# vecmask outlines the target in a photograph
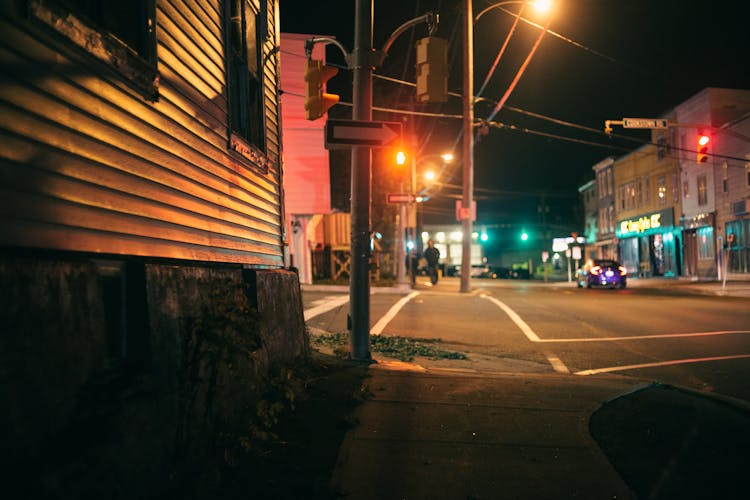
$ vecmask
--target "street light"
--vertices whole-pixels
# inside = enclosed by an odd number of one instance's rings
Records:
[[[414,242],[409,239],[404,243],[404,239],[409,227],[406,220],[413,218],[416,226],[417,218],[417,204],[421,202],[425,201],[426,197],[418,189],[416,175],[417,160],[412,154],[410,159],[411,169],[411,174],[409,190],[409,194],[413,196],[413,202],[409,203],[409,208],[414,211],[411,217],[407,217],[407,204],[401,204],[399,208],[399,235],[397,239],[398,250],[397,251],[397,283],[401,285],[406,285],[406,267],[407,257],[406,252],[414,250]],[[418,160],[425,161],[435,157],[439,157],[444,165],[453,161],[453,154],[449,152],[438,155],[427,155],[423,156]],[[402,151],[398,151],[395,159],[398,166],[404,166],[408,160],[406,153]],[[433,170],[429,170],[424,173],[424,177],[428,182],[432,182],[437,178],[437,174]],[[404,184],[402,175],[401,192],[404,193]],[[413,240],[416,240],[416,227],[413,234]]]
[[[464,46],[463,103],[463,188],[460,215],[463,233],[468,235],[472,233],[473,177],[474,160],[473,156],[474,136],[473,132],[474,122],[474,103],[473,32],[473,24],[489,10],[510,4],[532,4],[538,9],[551,3],[547,0],[540,0],[536,2],[517,0],[508,0],[496,3],[484,9],[474,18],[473,13],[473,0],[464,0]],[[471,290],[470,276],[471,264],[471,238],[464,238],[462,242],[461,277],[460,292],[468,294]]]
[[[487,7],[474,16],[474,23],[476,23],[484,14],[493,9],[501,7],[505,5],[514,4],[532,5],[538,13],[543,14],[547,12],[551,8],[552,2],[551,0],[537,0],[533,1],[527,0],[507,0],[505,1],[498,2]]]

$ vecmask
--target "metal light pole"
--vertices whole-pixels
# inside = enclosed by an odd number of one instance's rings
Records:
[[[351,221],[350,310],[351,331],[350,340],[350,357],[355,360],[365,361],[371,359],[369,348],[369,304],[370,210],[371,188],[371,147],[352,147],[351,174]],[[356,0],[355,9],[355,25],[353,59],[353,120],[372,121],[372,63],[371,59],[373,48],[373,0]]]
[[[473,153],[474,145],[473,124],[474,120],[473,59],[473,13],[472,0],[464,0],[464,25],[463,56],[464,60],[463,73],[463,185],[462,202],[460,214],[462,219],[462,248],[460,292],[467,293],[471,291],[471,284],[470,280],[471,264],[472,207],[473,201]]]

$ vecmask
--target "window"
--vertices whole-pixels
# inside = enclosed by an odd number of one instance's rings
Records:
[[[659,161],[663,160],[667,153],[667,142],[665,136],[661,136],[657,138],[657,158]]]
[[[683,160],[687,158],[686,151],[687,146],[686,137],[686,133],[685,135],[684,133],[680,135],[680,155]]]
[[[156,62],[155,13],[154,0],[133,0],[125,2],[103,2],[95,0],[30,0],[29,11],[32,18],[55,31],[65,39],[109,67],[137,89],[145,98],[155,101],[158,97]]]
[[[722,178],[722,192],[724,193],[728,193],[728,165],[726,161],[724,161],[722,167],[723,167]]]
[[[659,176],[657,179],[657,185],[658,201],[659,205],[665,205],[666,203],[667,190],[666,183],[666,178],[663,176]]]
[[[643,193],[642,182],[642,178],[639,177],[637,180],[636,187],[637,207],[641,207],[643,203]]]
[[[228,102],[229,127],[233,136],[231,143],[232,149],[255,161],[259,159],[258,154],[253,151],[253,147],[265,152],[265,116],[263,110],[262,60],[261,50],[265,35],[265,20],[266,0],[261,0],[259,10],[254,3],[247,0],[228,0],[225,19],[228,24],[226,29],[227,37]],[[236,141],[239,136],[243,141]]]
[[[672,187],[673,199],[673,203],[677,204],[679,202],[680,198],[680,194],[678,174],[677,172],[673,172],[672,175]]]
[[[98,271],[103,311],[103,324],[110,361],[146,368],[150,365],[151,356],[148,320],[148,310],[145,297],[146,285],[146,275],[145,266],[141,263],[133,261],[129,262],[97,260],[95,264]]]
[[[697,231],[698,246],[699,254],[699,259],[714,259],[713,228],[713,227],[701,227]]]
[[[683,183],[683,198],[688,198],[689,196],[689,183],[686,179]]]
[[[702,175],[697,178],[698,203],[699,206],[705,205],[708,203],[707,196],[707,179],[706,175]]]
[[[645,197],[644,195],[645,203],[646,205],[650,204],[650,181],[649,176],[645,176],[645,184],[644,191]]]

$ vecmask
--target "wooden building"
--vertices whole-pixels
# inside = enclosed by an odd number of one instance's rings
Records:
[[[131,419],[111,419],[132,448],[120,450],[116,466],[135,495],[144,483],[132,480],[129,458],[148,456],[154,463],[137,471],[156,471],[173,457],[201,456],[197,443],[179,443],[181,435],[203,436],[206,447],[217,441],[207,435],[238,420],[252,395],[244,392],[274,364],[308,353],[296,274],[283,269],[285,244],[282,184],[279,79],[279,5],[277,0],[135,0],[112,2],[77,0],[0,0],[0,286],[5,297],[0,303],[1,398],[12,407],[2,415],[2,435],[12,467],[46,456],[45,446],[69,430],[92,383],[131,412]],[[187,407],[180,402],[187,383],[196,396]],[[151,403],[137,402],[140,396],[155,398]],[[198,369],[193,380],[184,376]]]

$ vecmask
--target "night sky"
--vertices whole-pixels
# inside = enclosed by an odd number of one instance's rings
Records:
[[[494,121],[530,130],[526,131],[493,128],[475,145],[475,182],[479,224],[510,225],[539,222],[538,208],[543,200],[550,208],[545,222],[558,225],[560,229],[578,227],[578,186],[593,178],[592,165],[608,156],[618,156],[638,147],[640,143],[603,135],[604,120],[628,117],[657,117],[708,86],[750,89],[750,70],[746,67],[750,50],[750,30],[745,16],[736,10],[737,2],[700,2],[684,0],[555,0],[549,28],[560,36],[546,35],[514,92]],[[460,0],[375,0],[375,48],[379,48],[400,24],[429,10],[441,14],[438,36],[449,40],[450,91],[461,93],[462,76]],[[354,0],[319,3],[306,0],[280,0],[282,32],[333,35],[350,50],[353,44]],[[480,87],[513,22],[513,17],[497,9],[484,15],[475,26],[475,92]],[[503,95],[540,32],[535,28],[520,22],[508,49],[482,97],[496,101]],[[423,154],[436,154],[455,145],[460,154],[460,120],[448,118],[416,118],[415,124]],[[402,35],[377,73],[414,82],[414,43],[428,32],[423,25]],[[413,89],[374,79],[375,106],[413,109]],[[452,222],[452,199],[432,200],[425,206],[426,220]],[[344,70],[329,83],[329,92],[340,93],[342,100],[351,102],[351,74]],[[416,105],[417,110],[454,115],[461,114],[461,99],[451,97],[446,105]],[[479,101],[475,108],[476,118],[487,118],[493,106]],[[647,141],[648,133],[615,128],[615,133]],[[461,184],[460,168],[444,174],[454,184]],[[350,117],[350,108],[335,106],[331,116]],[[336,50],[328,47],[329,63],[344,64]],[[561,125],[527,115],[526,111],[568,123]],[[474,0],[474,13],[495,2]],[[399,120],[400,115],[377,113],[374,119]],[[529,7],[523,16],[545,23]],[[514,12],[520,5],[507,5]]]

